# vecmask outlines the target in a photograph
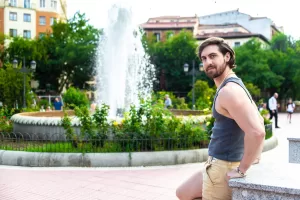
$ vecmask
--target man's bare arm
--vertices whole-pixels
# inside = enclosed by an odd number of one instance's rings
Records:
[[[265,133],[264,125],[261,120],[261,116],[260,115],[251,102],[245,91],[240,86],[235,83],[228,83],[219,93],[218,100],[222,109],[226,110],[232,119],[234,119],[241,129],[245,132],[244,145],[244,155],[241,161],[240,165],[240,169],[242,172],[246,172],[254,161],[260,154],[262,150],[263,146],[264,139]]]

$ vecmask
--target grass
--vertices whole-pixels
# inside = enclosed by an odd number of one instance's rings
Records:
[[[0,149],[5,150],[19,151],[34,152],[42,152],[77,153],[102,153],[125,152],[136,152],[155,151],[176,150],[199,149],[202,144],[194,145],[191,144],[184,147],[172,146],[168,145],[165,143],[154,142],[153,144],[140,142],[123,142],[105,141],[102,146],[94,145],[90,142],[78,142],[77,147],[74,147],[71,142],[42,142],[24,141],[20,142],[20,141],[16,142],[8,141],[1,141],[0,145]],[[206,147],[205,143],[202,147]]]

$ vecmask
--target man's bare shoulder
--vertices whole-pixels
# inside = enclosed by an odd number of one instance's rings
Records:
[[[233,105],[237,106],[242,105],[247,101],[250,103],[249,99],[245,91],[241,86],[236,83],[232,82],[230,82],[226,84],[219,92],[218,98],[219,98],[221,104],[224,105],[230,104],[231,106]]]

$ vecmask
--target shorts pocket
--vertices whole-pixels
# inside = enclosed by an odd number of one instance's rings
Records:
[[[213,163],[209,166],[205,168],[207,169],[205,170],[207,177],[213,185],[215,185],[221,182],[223,182],[222,179],[222,178],[224,175],[223,168],[219,166],[215,163]]]

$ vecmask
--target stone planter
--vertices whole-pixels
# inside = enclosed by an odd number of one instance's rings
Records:
[[[289,142],[289,163],[300,163],[300,138],[299,136],[297,137],[291,137],[287,138]]]

